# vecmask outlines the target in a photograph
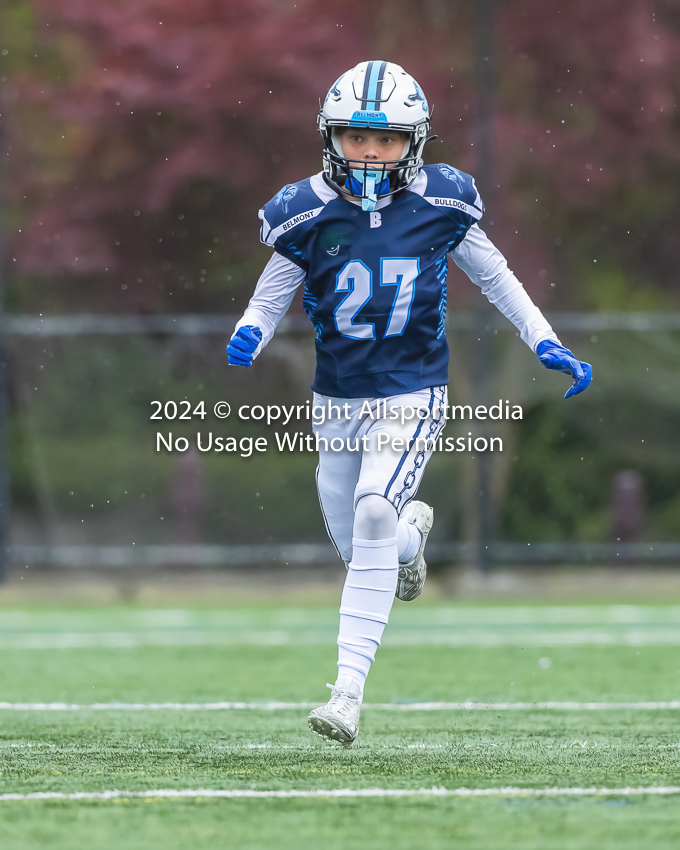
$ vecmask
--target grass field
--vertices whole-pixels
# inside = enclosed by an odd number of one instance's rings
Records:
[[[436,606],[420,603],[397,606],[367,687],[360,736],[353,748],[330,746],[312,736],[306,725],[307,707],[327,700],[325,682],[334,680],[336,611],[330,608],[146,609],[122,607],[0,610],[0,846],[5,850],[163,847],[256,848],[520,848],[676,848],[680,842],[680,701],[680,606]],[[30,794],[62,795],[121,791],[110,798],[30,798]],[[302,796],[266,796],[275,792],[294,792]]]

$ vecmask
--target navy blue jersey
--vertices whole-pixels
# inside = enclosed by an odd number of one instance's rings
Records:
[[[317,369],[312,388],[318,393],[343,398],[384,397],[448,383],[448,348],[445,335],[447,255],[462,241],[470,227],[482,216],[483,207],[472,177],[444,164],[424,166],[412,185],[379,210],[370,213],[339,195],[320,174],[283,188],[261,211],[262,240],[306,272],[303,304],[316,330]]]

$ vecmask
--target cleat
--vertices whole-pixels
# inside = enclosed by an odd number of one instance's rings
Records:
[[[427,571],[426,564],[423,554],[429,533],[433,524],[434,513],[432,508],[423,502],[413,500],[406,505],[399,518],[415,525],[421,535],[421,544],[413,561],[405,565],[400,564],[397,586],[395,596],[402,601],[412,601],[420,595],[425,582]]]
[[[350,745],[357,737],[359,725],[361,702],[361,693],[359,685],[353,680],[348,678],[338,679],[336,685],[326,684],[332,691],[332,696],[326,704],[312,710],[308,717],[310,729],[321,737],[328,741],[338,742],[346,746]]]

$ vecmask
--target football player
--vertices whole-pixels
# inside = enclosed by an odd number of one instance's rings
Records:
[[[430,108],[420,85],[396,63],[367,60],[345,73],[330,88],[317,120],[324,144],[322,172],[282,189],[260,212],[262,241],[275,250],[227,347],[230,365],[249,366],[271,338],[299,286],[304,285],[303,305],[316,331],[316,372],[313,386],[314,404],[338,413],[313,428],[320,438],[348,440],[342,451],[321,448],[316,478],[326,529],[348,570],[341,601],[338,643],[338,674],[329,702],[309,713],[311,730],[328,739],[350,744],[357,735],[364,684],[396,596],[408,602],[420,595],[427,572],[423,552],[433,521],[433,508],[414,499],[435,440],[445,425],[449,356],[445,330],[448,262],[451,258],[513,324],[546,368],[567,372],[574,380],[565,397],[584,391],[593,371],[563,346],[479,224],[484,207],[472,177],[447,164],[423,165],[422,155],[430,127]],[[418,409],[416,418],[398,413]]]

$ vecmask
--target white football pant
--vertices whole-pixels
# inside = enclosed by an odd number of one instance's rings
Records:
[[[380,399],[336,399],[314,394],[314,405],[335,414],[313,429],[320,443],[317,482],[320,502],[328,533],[348,568],[341,601],[338,643],[338,684],[353,680],[359,684],[362,696],[364,684],[389,617],[395,594],[400,562],[407,563],[415,557],[420,544],[420,534],[414,526],[399,520],[400,511],[416,493],[434,445],[445,424],[446,386]]]
[[[440,386],[411,393],[392,396],[385,399],[342,399],[314,394],[314,405],[328,409],[329,402],[339,407],[344,413],[313,427],[314,434],[327,439],[330,446],[333,439],[359,446],[359,451],[320,449],[317,473],[317,486],[321,508],[328,533],[340,556],[348,564],[352,557],[352,540],[355,508],[360,498],[367,495],[379,495],[388,500],[399,514],[418,489],[427,463],[432,453],[424,438],[437,440],[446,422],[443,412],[447,404],[447,386]],[[381,418],[359,417],[365,403],[375,413],[379,408]],[[400,522],[399,535],[400,560],[409,534],[404,534]],[[411,410],[429,412],[425,418],[406,418]],[[392,442],[399,439],[406,448],[392,449]],[[349,419],[344,418],[345,403],[350,413]],[[398,418],[389,418],[391,410],[398,414]],[[406,410],[404,416],[399,415],[402,408]]]

